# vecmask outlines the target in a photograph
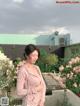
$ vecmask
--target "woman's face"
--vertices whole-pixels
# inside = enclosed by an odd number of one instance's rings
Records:
[[[38,51],[36,50],[32,52],[27,58],[30,63],[33,64],[37,61],[38,57]]]

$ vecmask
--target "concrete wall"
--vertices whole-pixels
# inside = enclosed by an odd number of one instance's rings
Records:
[[[14,45],[6,44],[0,44],[0,48],[2,48],[4,52],[8,57],[12,59],[17,59],[15,58],[19,57],[23,58],[24,50],[24,49],[26,45],[16,45],[12,44]],[[46,50],[48,52],[50,52],[49,47],[50,46],[41,45],[37,45],[39,49],[42,48]]]
[[[66,106],[80,106],[80,98],[77,96],[74,93],[67,89],[66,95],[67,95],[67,98],[65,97],[64,90],[54,90],[52,91],[52,95],[48,95],[48,96],[46,96],[45,106],[65,106],[65,105],[62,104],[64,103],[64,99],[66,103]],[[15,89],[14,89],[14,92],[12,94],[14,99],[15,98],[15,100],[18,100],[17,103],[20,103],[16,105],[16,102],[14,103],[15,104],[15,106],[22,106],[20,101],[22,100],[16,96]],[[67,101],[66,101],[67,100]],[[19,102],[18,102],[19,101]]]
[[[55,90],[51,93],[53,94],[49,96],[46,96],[46,99],[45,106],[64,106],[66,105],[61,105],[62,102],[63,104],[64,96],[64,90]],[[69,90],[68,89],[66,93],[68,102],[66,103],[70,104],[65,106],[80,106],[80,98],[74,94],[74,93]]]

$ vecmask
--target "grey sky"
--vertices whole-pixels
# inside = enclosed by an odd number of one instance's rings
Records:
[[[56,27],[65,27],[71,34],[73,43],[78,42],[80,41],[80,38],[78,37],[80,34],[80,4],[56,4],[56,1],[54,0],[0,0],[0,33],[27,33],[36,33],[40,31],[44,31],[50,29],[54,29]]]

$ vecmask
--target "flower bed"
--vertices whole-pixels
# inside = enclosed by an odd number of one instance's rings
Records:
[[[14,84],[15,78],[16,80],[16,72],[15,68],[13,64],[13,61],[7,57],[4,53],[0,51],[0,89],[3,90],[4,89],[9,90]]]
[[[60,75],[63,80],[63,82],[66,86],[66,87],[75,93],[79,96],[80,96],[79,93],[80,95],[80,56],[77,56],[72,58],[68,61],[67,62],[67,63],[62,64],[59,68]]]

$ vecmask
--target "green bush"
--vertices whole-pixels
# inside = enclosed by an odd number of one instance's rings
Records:
[[[58,62],[58,56],[54,54],[47,53],[44,49],[41,49],[40,52],[41,55],[37,63],[37,64],[40,68],[42,72],[52,72],[54,70],[55,66]]]

